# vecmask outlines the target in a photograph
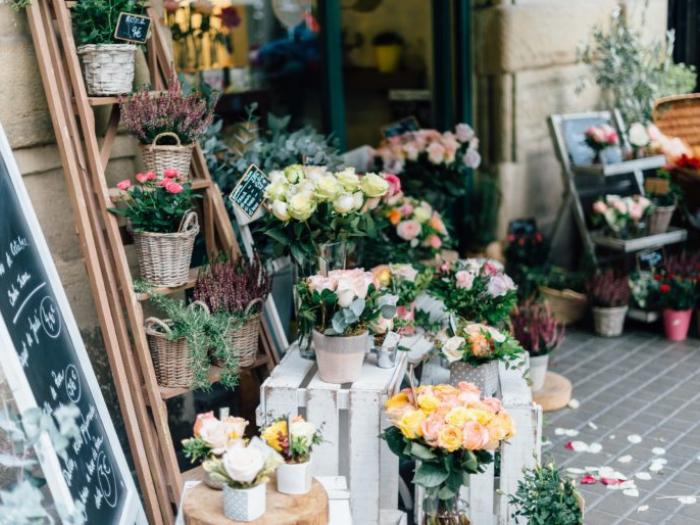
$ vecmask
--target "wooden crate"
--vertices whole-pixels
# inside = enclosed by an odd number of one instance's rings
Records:
[[[258,425],[264,424],[274,417],[299,414],[318,425],[323,424],[324,443],[318,446],[312,457],[312,471],[314,476],[344,476],[348,479],[353,523],[365,525],[392,524],[403,523],[401,513],[397,513],[399,476],[397,457],[393,455],[379,435],[388,425],[383,412],[384,401],[399,390],[406,370],[407,354],[400,351],[394,369],[381,369],[376,366],[376,357],[369,354],[363,367],[361,379],[352,384],[338,385],[323,382],[318,375],[316,362],[301,358],[294,344],[261,387],[261,403],[258,409]]]

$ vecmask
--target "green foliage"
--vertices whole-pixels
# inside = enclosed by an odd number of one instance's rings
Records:
[[[9,0],[9,2],[13,10],[18,11],[28,7],[30,4],[31,6],[31,0]]]
[[[194,437],[182,440],[182,446],[183,453],[190,461],[192,463],[205,460],[210,454],[212,450],[211,446],[201,438]]]
[[[511,516],[519,523],[523,523],[520,518],[525,519],[529,525],[583,525],[583,515],[579,496],[572,481],[562,478],[559,471],[553,463],[546,466],[539,466],[532,469],[526,469],[522,480],[518,481],[518,487],[515,495],[509,495],[510,502],[516,509]]]
[[[629,123],[639,122],[644,123],[652,121],[653,102],[659,97],[692,92],[696,83],[696,72],[694,67],[673,63],[674,32],[668,31],[664,42],[656,41],[650,44],[645,44],[641,35],[630,28],[623,11],[619,9],[613,14],[610,29],[607,33],[601,28],[596,28],[593,33],[593,42],[585,47],[581,54],[582,61],[591,66],[596,83],[611,96],[613,106],[619,108],[625,121]]]
[[[220,380],[223,385],[232,388],[238,384],[238,360],[236,351],[231,346],[227,334],[231,317],[225,312],[212,314],[198,303],[193,303],[187,307],[183,301],[175,300],[165,295],[152,293],[149,300],[165,312],[165,316],[169,321],[170,332],[167,336],[169,341],[175,341],[182,338],[186,338],[190,355],[190,365],[194,373],[193,382],[193,388],[208,390],[211,386],[208,376],[210,366],[209,353],[212,349],[215,356],[222,360],[225,364]]]
[[[498,223],[498,215],[502,198],[497,176],[487,172],[479,171],[474,173],[472,191],[467,195],[468,205],[468,214],[464,219],[462,238],[468,240],[467,248],[475,251],[486,246],[497,239],[496,231]]]
[[[465,343],[459,349],[462,355],[460,360],[471,365],[471,366],[476,367],[495,360],[502,361],[508,367],[523,356],[524,350],[518,340],[512,337],[508,334],[502,333],[502,340],[498,341],[492,331],[497,332],[491,327],[482,326],[480,334],[484,336],[490,348],[490,353],[483,355],[475,355],[469,335],[470,335],[465,329],[470,323],[461,318],[458,322],[456,335],[465,339]]]
[[[144,8],[142,0],[79,0],[71,10],[74,37],[77,45],[96,44],[105,44],[126,43],[114,39],[114,34],[118,18],[121,12],[136,14],[144,14]]]

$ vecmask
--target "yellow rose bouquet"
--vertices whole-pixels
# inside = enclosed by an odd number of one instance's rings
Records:
[[[497,398],[482,398],[480,390],[472,383],[460,382],[457,386],[443,385],[421,386],[415,389],[405,389],[385,402],[385,411],[392,426],[384,431],[383,436],[391,450],[402,459],[419,461],[420,465],[416,468],[413,481],[425,488],[427,524],[452,523],[457,525],[464,522],[458,504],[459,488],[468,482],[468,475],[482,472],[493,459],[493,453],[503,441],[510,439],[515,432],[511,418]]]

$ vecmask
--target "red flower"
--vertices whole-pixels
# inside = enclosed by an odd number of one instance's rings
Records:
[[[605,485],[616,485],[620,484],[624,481],[623,480],[612,478],[607,478],[603,477],[602,479],[601,477],[601,482]]]
[[[171,179],[178,178],[179,174],[178,170],[175,168],[167,168],[163,170],[163,176],[166,178]]]
[[[666,283],[662,284],[661,284],[659,288],[660,293],[665,294],[669,293],[670,289],[670,285]]]
[[[581,480],[580,478],[580,483],[583,485],[588,485],[597,483],[597,479],[593,476],[589,474],[582,476]]]
[[[183,186],[175,182],[169,181],[165,186],[166,191],[170,193],[175,194],[179,193],[183,191]]]
[[[566,449],[573,450],[573,443],[574,442],[570,441],[566,443],[565,446]]]
[[[145,183],[156,179],[156,174],[152,171],[142,173],[138,173],[135,177],[139,183],[143,184]]]
[[[674,274],[670,272],[667,274],[667,278],[670,280],[672,280],[674,278]]]
[[[657,281],[657,282],[662,280],[662,276],[659,274],[655,274],[654,276],[654,280]]]

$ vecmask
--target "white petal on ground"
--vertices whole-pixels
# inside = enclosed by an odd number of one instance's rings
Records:
[[[647,472],[639,472],[635,474],[635,477],[640,480],[646,481],[651,479],[651,475]]]
[[[555,435],[559,436],[564,435],[570,437],[574,437],[578,435],[579,431],[575,429],[567,429],[559,427],[558,426],[555,430]]]
[[[623,489],[623,493],[625,496],[634,497],[639,497],[639,493],[638,489],[634,488]]]
[[[600,443],[593,443],[588,446],[588,452],[593,454],[597,454],[602,451],[603,447]]]
[[[682,504],[685,505],[694,504],[697,502],[697,498],[695,496],[689,495],[687,496],[680,496],[676,499]]]
[[[658,472],[662,470],[666,462],[662,462],[659,458],[659,460],[654,459],[649,467],[649,471],[652,472]]]
[[[568,406],[569,408],[574,409],[578,409],[580,406],[580,402],[576,399],[573,398],[569,401]]]
[[[585,474],[586,471],[584,469],[578,468],[570,467],[566,469],[566,472],[571,474],[578,475]]]
[[[576,452],[588,452],[589,450],[589,445],[586,443],[582,441],[575,441],[571,442],[571,444],[572,449]]]
[[[610,441],[611,440],[613,440],[617,437],[614,435],[615,434],[609,436]]]
[[[620,486],[622,489],[626,489],[637,488],[634,480],[628,480],[621,483]]]
[[[637,508],[637,512],[645,512],[649,510],[649,506],[647,505],[642,505]]]
[[[637,434],[631,434],[633,435],[629,435],[627,438],[630,443],[635,444],[641,443],[642,439],[642,437]]]
[[[665,455],[666,451],[664,448],[659,447],[655,447],[652,449],[652,453],[655,455],[660,455],[658,456]]]
[[[600,468],[601,467],[591,466],[587,466],[583,468],[585,469],[584,470],[589,473],[595,473],[599,472]]]
[[[595,423],[591,422],[588,422],[587,424],[591,429],[596,430],[598,429],[598,427]],[[700,460],[700,457],[699,458]]]
[[[618,462],[623,463],[628,463],[634,458],[630,455],[626,455],[619,458],[618,457]]]

